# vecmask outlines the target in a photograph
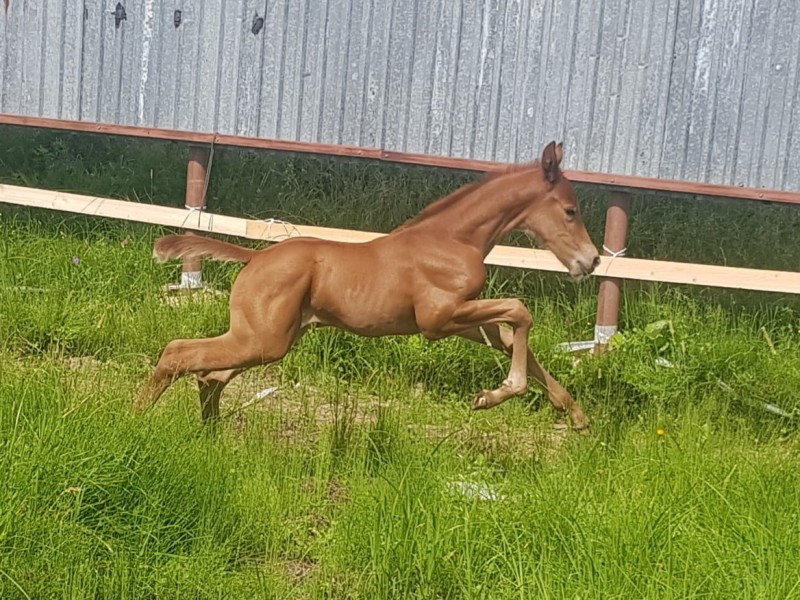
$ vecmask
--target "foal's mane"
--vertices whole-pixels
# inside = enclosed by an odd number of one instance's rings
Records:
[[[467,184],[441,199],[434,202],[422,209],[422,211],[399,226],[395,231],[407,228],[442,212],[479,189],[489,182],[509,174],[538,169],[540,165],[538,160],[531,162],[504,165],[494,170],[485,172],[479,180]]]

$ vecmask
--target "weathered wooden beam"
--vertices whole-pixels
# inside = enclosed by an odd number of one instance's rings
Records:
[[[268,241],[279,241],[288,237],[307,236],[345,242],[362,242],[374,239],[384,234],[378,233],[299,225],[286,226],[278,222],[262,221],[168,207],[24,187],[0,184],[0,202],[17,205],[153,224],[167,227],[236,236],[244,238]],[[627,258],[604,257],[594,275],[602,277],[783,293],[800,293],[800,273],[790,272]],[[567,271],[550,251],[503,246],[497,246],[487,258],[487,264],[537,270],[560,272]]]

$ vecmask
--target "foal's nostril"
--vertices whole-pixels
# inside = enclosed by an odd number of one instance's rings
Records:
[[[596,255],[592,263],[592,268],[591,266],[592,271],[598,267],[600,265],[601,259],[599,255]]]

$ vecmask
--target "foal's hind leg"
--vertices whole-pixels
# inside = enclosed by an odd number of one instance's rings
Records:
[[[220,414],[220,400],[222,392],[231,380],[246,370],[246,368],[240,368],[204,373],[198,376],[198,380],[200,395],[200,404],[203,423],[207,423],[209,420],[219,418]],[[306,328],[303,328],[295,337],[292,346],[305,333]]]
[[[242,342],[229,332],[221,336],[206,339],[174,340],[166,346],[150,378],[142,390],[134,405],[135,410],[144,411],[155,403],[171,384],[179,378],[189,373],[207,373],[248,368],[261,362],[262,349],[250,340]]]
[[[549,400],[556,410],[568,412],[574,428],[580,430],[588,427],[588,420],[582,409],[565,388],[546,371],[538,361],[532,351],[529,348],[527,359],[527,372],[546,392]],[[513,336],[511,330],[492,324],[466,331],[459,334],[463,338],[479,343],[486,343],[487,338],[492,347],[502,352],[508,356],[512,355]],[[475,408],[489,408],[489,406],[475,406]],[[481,332],[481,328],[486,336],[486,340]]]
[[[220,415],[220,399],[222,392],[229,382],[235,377],[247,369],[229,369],[222,371],[215,371],[203,374],[198,377],[202,422],[206,423],[213,419],[218,419]]]
[[[302,334],[298,317],[283,328],[273,327],[259,333],[258,340],[254,334],[248,335],[244,341],[230,332],[216,338],[189,340],[175,340],[167,345],[151,377],[142,390],[134,405],[135,410],[142,412],[153,405],[173,382],[186,374],[193,373],[199,375],[201,408],[204,422],[219,415],[219,399],[224,388],[231,379],[248,368],[261,364],[266,364],[280,360]]]

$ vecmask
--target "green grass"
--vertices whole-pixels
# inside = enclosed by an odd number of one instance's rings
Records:
[[[552,428],[558,418],[537,390],[490,411],[474,413],[468,409],[472,393],[505,377],[489,349],[456,339],[431,344],[418,338],[365,339],[324,329],[306,336],[281,365],[253,371],[230,385],[224,398],[225,419],[215,428],[201,428],[195,382],[182,380],[146,416],[131,415],[130,403],[165,343],[176,337],[209,336],[227,328],[227,297],[209,295],[201,302],[176,307],[166,302],[160,287],[178,277],[179,264],[155,265],[150,248],[161,229],[0,206],[0,598],[800,598],[800,458],[796,425],[800,410],[800,310],[795,298],[664,286],[626,286],[620,335],[612,352],[578,361],[556,349],[558,342],[592,337],[596,283],[574,285],[557,276],[493,270],[489,294],[522,296],[536,318],[530,341],[545,365],[579,399],[594,424],[590,437]],[[467,177],[435,171],[228,152],[215,157],[210,203],[223,212],[384,231]],[[0,180],[178,205],[182,200],[184,149],[167,144],[48,134],[24,135],[7,127],[0,155]],[[632,255],[790,269],[798,265],[797,211],[784,207],[639,198],[634,203],[630,251]],[[228,291],[238,267],[206,263],[206,276],[217,290]],[[593,237],[602,233],[602,197],[588,194],[583,204]],[[256,392],[273,384],[281,391],[251,405]],[[775,405],[792,417],[775,416],[764,404]]]

